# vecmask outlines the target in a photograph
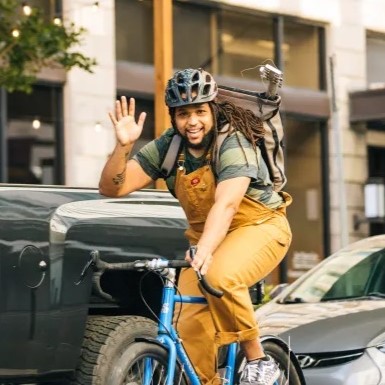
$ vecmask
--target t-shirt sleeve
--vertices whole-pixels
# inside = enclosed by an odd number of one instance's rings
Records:
[[[235,132],[225,139],[220,149],[218,168],[218,182],[237,177],[245,176],[251,178],[251,183],[256,183],[263,184],[265,177],[267,177],[266,181],[268,184],[268,171],[266,165],[261,158],[261,153],[258,145],[255,150],[252,145],[241,132]]]
[[[173,135],[174,135],[174,131],[171,127],[163,133],[160,137],[153,140],[148,143],[144,146],[131,158],[138,162],[145,172],[148,175],[154,180],[162,177],[161,166],[166,153]]]

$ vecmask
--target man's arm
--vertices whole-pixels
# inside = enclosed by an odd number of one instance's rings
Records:
[[[99,184],[99,190],[102,195],[113,197],[119,197],[147,186],[152,180],[144,171],[140,165],[135,160],[128,160],[133,147],[136,141],[141,135],[146,114],[142,112],[139,116],[137,124],[135,120],[135,99],[131,98],[129,104],[124,96],[120,100],[116,101],[115,110],[115,114],[109,113],[110,118],[115,130],[117,142],[116,146],[112,154],[108,160],[102,172]]]
[[[191,265],[196,269],[200,270],[202,274],[206,273],[211,261],[213,253],[225,237],[227,233],[234,216],[237,212],[240,204],[245,194],[250,183],[250,177],[237,177],[220,182],[217,186],[214,204],[210,210],[205,224],[203,233],[197,245],[197,252]]]
[[[128,160],[132,147],[133,146],[122,146],[118,143],[106,164],[102,172],[99,184],[99,192],[103,195],[111,197],[121,197],[146,186],[152,182],[152,179],[144,171],[138,162],[132,159]]]

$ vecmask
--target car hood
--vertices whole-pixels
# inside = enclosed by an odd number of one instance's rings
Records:
[[[293,351],[297,353],[305,353],[328,352],[359,349],[378,344],[385,339],[385,300],[343,301],[323,303],[301,304],[280,304],[272,301],[258,309],[256,313],[262,335],[270,334],[278,335],[289,343]]]

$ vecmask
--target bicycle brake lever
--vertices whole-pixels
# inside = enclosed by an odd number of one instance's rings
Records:
[[[224,294],[223,292],[211,286],[207,281],[204,275],[203,276],[199,270],[197,270],[196,273],[199,281],[204,290],[210,294],[218,298],[221,298]],[[190,258],[193,260],[197,250],[197,246],[190,246],[189,250]]]

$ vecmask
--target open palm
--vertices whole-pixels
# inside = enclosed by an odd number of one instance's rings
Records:
[[[140,114],[137,123],[135,120],[135,99],[130,97],[129,105],[125,96],[122,96],[120,101],[117,99],[115,106],[115,114],[109,113],[110,118],[114,126],[115,130],[116,137],[121,145],[125,145],[134,144],[135,142],[140,136],[142,132],[144,123],[147,114],[143,112]]]

